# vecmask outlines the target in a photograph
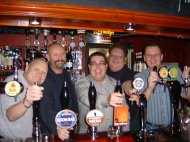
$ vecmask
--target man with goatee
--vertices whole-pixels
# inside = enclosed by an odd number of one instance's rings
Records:
[[[65,48],[60,45],[61,44],[55,43],[51,45],[48,48],[46,56],[48,61],[49,66],[48,67],[48,73],[45,82],[43,83],[44,91],[44,96],[42,100],[40,102],[40,113],[41,129],[42,133],[47,133],[51,134],[56,135],[62,140],[69,138],[69,130],[61,128],[62,127],[56,126],[55,119],[55,117],[58,112],[62,110],[60,96],[61,89],[64,81],[68,82],[67,83],[68,88],[69,92],[69,104],[68,109],[75,111],[73,112],[78,112],[78,108],[77,101],[73,84],[72,85],[71,79],[69,73],[65,68],[64,70],[64,66],[66,62],[66,55]]]

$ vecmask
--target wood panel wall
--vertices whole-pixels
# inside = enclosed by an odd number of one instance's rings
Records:
[[[172,62],[179,63],[180,68],[183,69],[184,66],[186,65],[190,66],[190,42],[187,40],[176,39],[168,38],[155,37],[151,37],[143,36],[145,37],[139,36],[130,36],[132,37],[123,38],[118,41],[126,43],[131,43],[133,46],[135,54],[136,52],[140,52],[142,51],[144,46],[149,43],[158,43],[161,47],[163,50],[164,57],[163,62]]]

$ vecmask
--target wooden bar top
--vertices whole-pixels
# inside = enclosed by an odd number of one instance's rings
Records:
[[[70,139],[63,141],[66,142],[188,142],[187,140],[183,140],[180,135],[176,136],[177,135],[172,136],[167,134],[158,134],[155,136],[150,136],[143,140],[139,140],[136,136],[128,134],[121,136],[117,139],[118,138],[111,139],[107,138],[107,133],[105,132],[103,133],[98,133],[98,135],[97,139],[93,140],[91,140],[90,134],[72,134],[70,138]],[[56,136],[54,136],[53,140],[51,142],[63,142]],[[32,138],[29,138],[24,141],[26,142],[32,142]],[[49,142],[51,141],[47,141]]]

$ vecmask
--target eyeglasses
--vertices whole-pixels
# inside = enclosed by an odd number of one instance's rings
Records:
[[[93,60],[90,64],[90,66],[94,67],[98,66],[103,67],[107,64],[104,62],[100,62],[98,63],[94,61]]]
[[[121,60],[125,58],[123,56],[111,55],[110,54],[110,58],[113,59]]]
[[[148,58],[154,58],[152,57],[157,58],[161,56],[162,55],[158,53],[159,54],[147,54],[145,55],[147,59]]]

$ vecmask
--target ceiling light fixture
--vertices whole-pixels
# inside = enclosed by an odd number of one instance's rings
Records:
[[[33,17],[29,19],[29,24],[34,25],[40,25],[41,23],[41,19],[37,17]]]
[[[130,22],[131,23],[129,23],[126,25],[124,25],[124,29],[129,31],[133,31],[134,29],[134,24]]]

